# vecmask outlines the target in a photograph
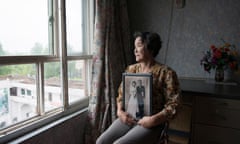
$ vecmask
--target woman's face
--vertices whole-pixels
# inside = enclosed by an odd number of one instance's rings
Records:
[[[136,82],[132,82],[132,86],[135,87],[136,86]]]
[[[134,52],[135,56],[137,62],[146,61],[144,60],[148,59],[149,53],[150,52],[146,49],[144,44],[142,43],[141,38],[142,37],[137,37],[135,40],[134,44],[135,46]]]

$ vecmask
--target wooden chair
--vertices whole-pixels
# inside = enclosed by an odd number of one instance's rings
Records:
[[[175,118],[171,121],[165,125],[164,129],[161,133],[159,140],[157,144],[190,144],[191,135],[191,131],[192,109],[192,105],[190,104],[186,104],[186,103],[182,105],[181,109]]]
[[[168,144],[168,136],[167,132],[169,127],[169,123],[166,123],[164,129],[162,130],[158,141],[157,144]]]
[[[177,115],[175,119],[174,119],[169,123],[169,127],[167,132],[168,136],[168,144],[190,144],[191,134],[191,129],[192,111],[192,105],[187,103],[183,103],[181,109]]]

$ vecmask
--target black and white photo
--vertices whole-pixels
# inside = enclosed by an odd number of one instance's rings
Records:
[[[151,106],[152,80],[152,76],[151,74],[123,73],[123,107],[125,110],[127,112],[134,118],[137,120],[141,119],[143,116],[147,116],[151,115]]]

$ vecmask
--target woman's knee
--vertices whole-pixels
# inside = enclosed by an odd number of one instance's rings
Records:
[[[97,144],[104,144],[104,138],[101,136],[97,138],[96,143]]]
[[[105,133],[104,133],[98,137],[96,141],[96,144],[112,144],[113,142],[113,141],[112,137]]]
[[[133,144],[134,143],[139,144],[139,142],[134,141],[123,138],[120,138],[118,139],[112,143],[115,144]]]
[[[112,143],[114,144],[121,144],[123,143],[119,140],[117,140]]]

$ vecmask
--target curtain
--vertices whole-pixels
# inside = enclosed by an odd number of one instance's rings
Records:
[[[93,68],[91,84],[91,93],[89,101],[89,107],[87,119],[87,123],[85,131],[85,144],[95,144],[96,139],[116,118],[116,98],[119,86],[121,82],[122,78],[122,74],[127,66],[133,62],[133,50],[131,44],[131,40],[129,22],[128,17],[126,0],[95,0],[95,18],[94,41],[94,50],[93,63],[92,68]]]

